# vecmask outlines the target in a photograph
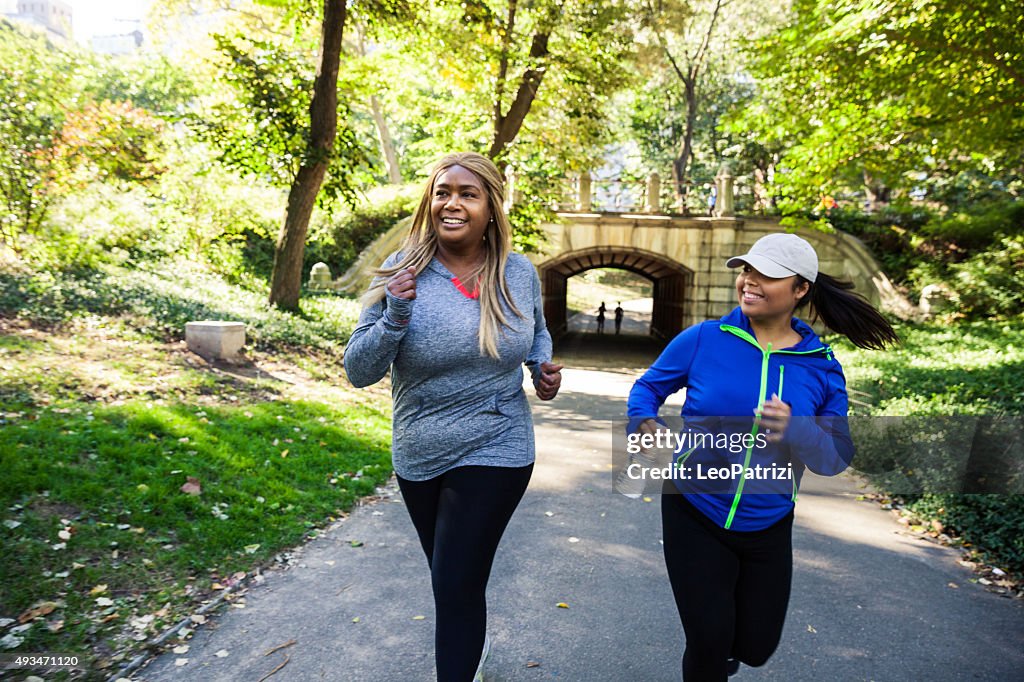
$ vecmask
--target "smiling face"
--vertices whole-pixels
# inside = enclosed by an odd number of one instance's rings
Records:
[[[796,286],[796,275],[780,278],[767,277],[748,265],[744,265],[736,280],[736,288],[742,312],[750,319],[763,320],[778,317],[791,318],[798,302],[808,293],[809,285],[805,282]]]
[[[438,236],[439,247],[453,251],[470,251],[482,247],[484,235],[491,217],[489,202],[482,182],[473,172],[459,165],[454,165],[438,174],[433,185],[430,211],[432,224]]]

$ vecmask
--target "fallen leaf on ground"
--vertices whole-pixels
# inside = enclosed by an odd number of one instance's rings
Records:
[[[175,660],[175,664],[177,667],[181,667],[186,665],[189,663],[189,659],[185,658],[180,658]]]
[[[958,589],[959,587],[959,585],[953,582],[949,582],[947,586],[954,589]]]
[[[560,602],[555,605],[559,608],[568,609],[569,607],[570,606],[566,603],[564,602]]]
[[[807,627],[807,631],[810,633],[817,633],[817,631],[813,626],[809,625]]]
[[[183,654],[188,652],[191,646],[185,644],[174,647],[172,650],[173,653],[178,654]]]
[[[18,618],[18,622],[23,624],[31,621],[39,617],[47,615],[53,612],[57,607],[57,603],[48,601],[49,602],[44,602],[23,612]]]
[[[190,616],[190,620],[194,623],[199,624],[204,624],[207,619],[205,615],[199,614],[194,614]]]
[[[416,615],[418,616],[413,616],[412,619],[417,621],[426,619],[425,618],[425,616],[421,615]]]
[[[352,619],[352,623],[359,623],[360,621],[360,617],[357,616]]]
[[[226,650],[223,649],[216,652],[215,656],[219,658],[227,657],[230,653]]]
[[[533,661],[529,661],[525,664],[527,668],[532,668],[539,667],[541,664],[538,662]]]

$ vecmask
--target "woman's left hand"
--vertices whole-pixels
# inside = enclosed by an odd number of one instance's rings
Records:
[[[553,399],[559,391],[561,380],[560,370],[564,367],[561,365],[556,365],[549,362],[543,362],[540,366],[540,377],[536,384],[536,392],[539,399],[544,401]]]
[[[791,417],[791,407],[780,399],[777,395],[773,394],[770,400],[766,401],[758,414],[761,426],[766,429],[766,437],[769,442],[778,442],[783,439]]]

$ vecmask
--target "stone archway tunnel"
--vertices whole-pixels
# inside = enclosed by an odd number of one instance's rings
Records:
[[[651,324],[651,333],[662,338],[671,338],[683,329],[685,305],[685,300],[692,274],[689,270],[672,260],[654,253],[636,249],[622,250],[597,247],[562,254],[538,267],[542,283],[545,317],[549,328],[554,336],[563,332],[567,329],[567,283],[569,278],[595,268],[616,268],[626,270],[645,277],[653,282],[653,306]]]

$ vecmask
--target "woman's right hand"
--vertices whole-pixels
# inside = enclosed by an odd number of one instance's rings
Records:
[[[387,289],[394,297],[413,301],[416,297],[416,272],[413,267],[409,267],[394,275],[388,282]]]

